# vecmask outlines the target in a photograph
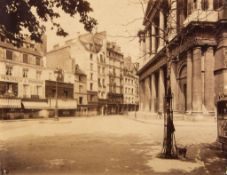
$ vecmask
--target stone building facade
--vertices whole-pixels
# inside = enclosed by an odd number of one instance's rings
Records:
[[[132,63],[132,61],[131,57],[125,57],[124,60],[124,66],[123,73],[124,81],[123,79],[124,100],[124,111],[135,111],[138,109],[139,101],[139,78],[136,74],[137,72],[136,64],[134,63]]]
[[[123,102],[124,98],[123,93],[123,87],[124,79],[123,74],[124,56],[121,51],[119,46],[116,43],[112,42],[108,42],[107,45],[106,49],[107,51],[107,58],[109,62],[108,67],[109,65],[109,74],[108,72],[109,78],[109,83],[108,102],[108,113],[111,114],[115,114],[122,113],[124,109],[123,108]]]
[[[225,56],[226,40],[226,15],[227,11],[226,6],[226,2],[221,0],[172,0],[168,1],[166,0],[154,1],[150,0],[147,6],[146,13],[144,19],[144,30],[139,31],[141,57],[140,68],[138,73],[140,84],[140,110],[155,113],[159,111],[163,111],[164,103],[164,97],[166,93],[167,61],[166,46],[168,45],[171,59],[173,60],[171,66],[171,85],[173,96],[173,109],[175,113],[184,113],[192,115],[197,114],[214,115],[215,109],[215,97],[225,89],[224,81],[225,64],[226,54]]]
[[[28,40],[24,41],[23,46],[20,48],[15,47],[8,43],[3,36],[1,36],[0,47],[0,112],[0,118],[20,118],[24,116],[31,117],[43,108],[47,107],[47,102],[45,99],[45,83],[42,76],[44,70],[43,57],[46,51],[46,40],[44,40],[43,44],[37,44],[33,43]]]
[[[54,69],[46,68],[43,73],[43,80],[45,80],[45,97],[48,103],[47,106],[46,110],[47,114],[45,117],[50,117],[54,116],[55,109],[57,108],[58,117],[59,116],[75,116],[77,108],[77,102],[76,97],[74,93],[75,79],[74,73],[65,71],[62,69]]]
[[[76,99],[78,103],[77,106],[77,110],[76,115],[79,116],[87,116],[88,111],[88,107],[87,88],[87,77],[86,73],[81,70],[78,65],[76,65],[75,70],[75,75],[74,92],[74,96]]]

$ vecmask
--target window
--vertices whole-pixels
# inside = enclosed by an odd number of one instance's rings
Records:
[[[13,58],[13,52],[9,50],[6,50],[6,59],[12,60]]]
[[[6,75],[12,76],[10,75],[12,75],[12,71],[13,67],[11,66],[6,66]]]
[[[79,104],[83,104],[83,97],[79,97]]]
[[[93,64],[91,62],[90,66],[90,70],[93,70]]]
[[[90,56],[90,60],[93,60],[93,54],[91,52]]]
[[[93,88],[93,83],[90,83],[90,89],[92,92]]]
[[[103,61],[103,57],[101,53],[100,55],[100,61],[102,64]]]
[[[36,74],[36,79],[39,80],[41,79],[41,71],[37,71]]]
[[[40,57],[36,57],[36,65],[41,65],[41,58]]]
[[[42,95],[42,90],[41,92],[42,88],[41,86],[37,86],[37,93],[38,97],[41,97]]]
[[[103,75],[105,72],[105,68],[103,66],[102,71]]]
[[[24,83],[23,88],[23,94],[24,98],[27,98],[28,97],[29,85],[25,85]]]
[[[224,0],[215,0],[214,3],[214,9],[216,10],[221,7],[222,7],[224,2],[222,1]]]
[[[52,89],[52,97],[56,97],[56,89]]]
[[[103,87],[105,87],[105,79],[102,80]]]
[[[83,79],[81,75],[79,75],[79,80],[80,82],[84,80]]]
[[[27,54],[23,54],[23,63],[28,63],[28,55]]]
[[[101,86],[101,81],[99,77],[98,79],[98,84],[100,88]]]
[[[23,77],[26,78],[28,77],[28,69],[23,69]]]
[[[68,96],[68,91],[66,90],[64,90],[64,97],[67,98]]]
[[[113,68],[113,69],[113,73],[115,76],[116,72],[115,68]]]
[[[100,75],[100,69],[101,69],[99,65],[98,67],[98,72]]]
[[[81,93],[83,89],[83,86],[81,85],[79,85],[79,93]]]
[[[91,73],[90,76],[90,80],[93,80],[93,73]]]

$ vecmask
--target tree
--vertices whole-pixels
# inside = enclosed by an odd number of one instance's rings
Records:
[[[23,40],[28,37],[32,40],[36,42],[42,42],[42,35],[45,33],[46,29],[42,22],[50,21],[52,25],[52,29],[56,29],[56,34],[59,36],[66,36],[68,33],[63,29],[59,23],[55,22],[56,19],[60,17],[60,15],[57,9],[61,9],[64,13],[68,14],[72,17],[79,15],[79,22],[84,25],[85,30],[91,32],[94,26],[97,25],[97,21],[93,18],[88,15],[88,13],[94,11],[90,6],[89,2],[86,0],[0,0],[0,34],[9,40],[9,42],[16,46],[21,46]],[[25,31],[29,34],[25,34],[24,30]]]

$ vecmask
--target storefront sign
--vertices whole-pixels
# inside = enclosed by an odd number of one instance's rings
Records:
[[[18,82],[22,81],[22,78],[18,77],[11,76],[5,75],[0,75],[0,79],[1,81],[14,82]]]

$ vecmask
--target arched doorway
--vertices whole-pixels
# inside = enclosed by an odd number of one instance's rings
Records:
[[[187,69],[186,65],[184,65],[180,68],[178,81],[179,85],[179,98],[178,102],[179,106],[179,112],[186,112],[187,110]]]

